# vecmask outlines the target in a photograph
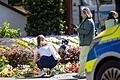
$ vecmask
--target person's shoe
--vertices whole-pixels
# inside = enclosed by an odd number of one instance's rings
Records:
[[[44,77],[45,73],[44,70],[41,70],[39,75],[36,76],[36,78],[39,78]]]
[[[86,77],[87,76],[82,76],[74,75],[76,76],[72,76],[78,79],[85,79]]]
[[[55,68],[52,68],[50,72],[50,76],[54,76],[56,73],[56,72]]]

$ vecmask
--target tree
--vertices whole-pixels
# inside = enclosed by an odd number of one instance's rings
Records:
[[[66,32],[67,27],[66,27],[65,23],[66,23],[64,20],[64,1],[62,0],[26,0],[25,4],[25,8],[31,12],[32,13],[28,16],[27,21],[28,21],[27,26],[25,29],[27,33],[27,35],[32,36],[36,36],[40,34],[49,35],[61,34],[65,34]]]
[[[26,0],[8,0],[8,3],[13,6],[18,5],[23,5],[25,1]]]

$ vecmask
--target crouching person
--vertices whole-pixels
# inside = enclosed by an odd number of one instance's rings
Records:
[[[45,75],[44,68],[49,68],[50,70],[54,68],[57,64],[61,58],[60,55],[59,55],[57,50],[55,46],[51,43],[47,43],[47,42],[44,36],[43,35],[39,35],[37,38],[37,47],[34,51],[34,56],[33,63],[36,64],[37,64],[37,65],[40,70],[40,75],[37,77],[43,77]],[[39,53],[40,57],[39,60],[37,56],[38,56]]]

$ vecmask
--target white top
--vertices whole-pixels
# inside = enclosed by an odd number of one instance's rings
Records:
[[[37,53],[41,55],[42,56],[51,56],[51,53],[50,53],[48,48],[50,48],[46,45],[40,48],[36,48],[34,51],[34,54],[38,54]]]
[[[57,51],[56,52],[55,48],[53,44],[48,44],[38,49],[37,47],[34,51],[34,55],[35,54],[39,53],[41,56],[49,56],[54,55],[52,56],[56,59],[54,60],[60,60],[61,58]]]
[[[106,29],[107,29],[117,24],[117,19],[115,23],[115,19],[110,19],[105,21],[105,25]]]

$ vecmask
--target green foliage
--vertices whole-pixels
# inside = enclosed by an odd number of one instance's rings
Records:
[[[105,30],[105,25],[103,24],[99,26],[101,27],[99,28],[100,30],[101,31]]]
[[[0,38],[7,37],[13,38],[18,37],[20,36],[20,32],[19,29],[15,30],[16,29],[9,29],[9,27],[10,23],[6,21],[5,20],[4,25],[3,27],[0,27]]]
[[[31,64],[29,63],[31,62],[33,58],[32,57],[32,53],[29,49],[25,48],[23,49],[21,45],[19,48],[14,48],[9,50],[9,52],[8,54],[6,50],[6,55],[8,55],[9,64],[13,66],[14,68],[18,66],[19,65]]]
[[[13,6],[15,6],[18,5],[16,6],[23,5],[25,1],[25,0],[8,0],[8,3]]]
[[[4,68],[6,64],[7,66],[8,62],[8,61],[6,57],[4,56],[0,56],[0,70],[1,72]]]
[[[8,64],[14,67],[17,67],[19,65],[24,65],[28,64],[31,65],[30,61],[31,62],[33,58],[33,49],[28,45],[29,44],[24,41],[20,39],[3,38],[0,43],[0,63],[0,67],[6,63],[2,63],[4,62],[2,61],[6,62],[4,61],[8,60]],[[2,55],[4,57],[1,58]]]
[[[27,22],[27,27],[25,29],[27,33],[27,35],[34,36],[36,36],[40,34],[49,35],[64,34],[66,33],[67,26],[65,25],[66,23],[64,20],[64,1],[62,0],[26,0],[25,4],[25,8],[31,12],[32,13],[28,16],[27,20],[28,24]]]

